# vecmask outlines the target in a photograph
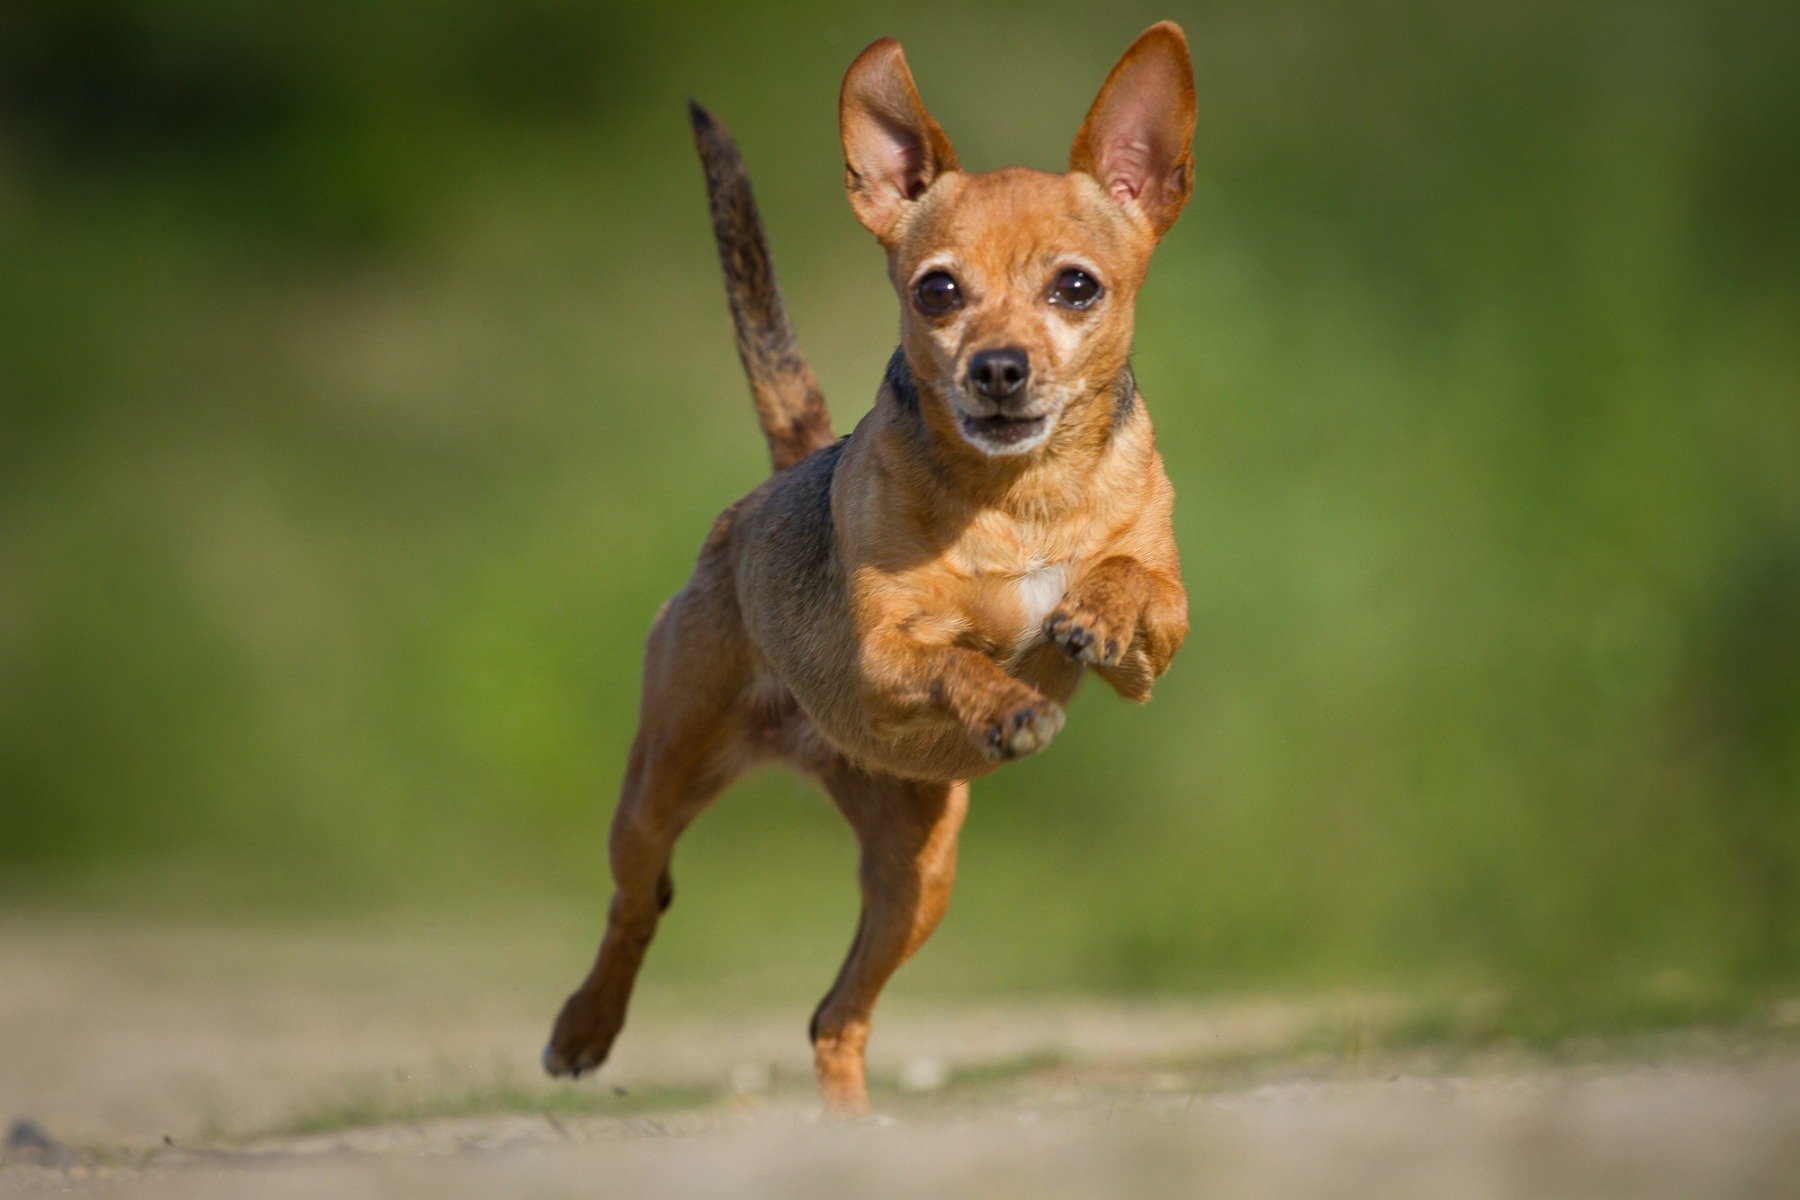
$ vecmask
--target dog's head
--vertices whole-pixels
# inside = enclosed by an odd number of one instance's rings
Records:
[[[863,51],[846,74],[839,103],[847,188],[856,217],[888,251],[890,276],[901,298],[904,348],[933,426],[989,456],[1029,455],[1055,444],[1055,435],[1109,420],[1131,345],[1135,298],[1154,246],[1175,221],[1192,190],[1191,143],[1195,122],[1195,94],[1185,38],[1177,25],[1164,21],[1137,38],[1108,76],[1075,139],[1066,174],[1012,168],[977,175],[960,172],[953,146],[921,102],[898,41],[883,38]]]

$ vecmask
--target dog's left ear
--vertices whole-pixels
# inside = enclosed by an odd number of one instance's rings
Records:
[[[957,170],[957,158],[949,139],[924,108],[898,40],[883,38],[868,46],[847,71],[840,94],[840,131],[846,162],[846,189],[857,219],[886,246],[893,246],[901,217],[939,176]]]
[[[1138,207],[1147,218],[1159,238],[1173,225],[1193,190],[1191,143],[1196,123],[1196,96],[1186,39],[1179,26],[1166,20],[1149,28],[1131,45],[1110,73],[1074,141],[1069,170],[1089,174],[1120,202]]]

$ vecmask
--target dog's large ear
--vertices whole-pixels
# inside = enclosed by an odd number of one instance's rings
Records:
[[[1120,202],[1137,206],[1145,214],[1159,239],[1174,223],[1193,190],[1191,144],[1196,122],[1195,89],[1186,39],[1179,25],[1166,21],[1150,27],[1128,49],[1108,76],[1076,137],[1070,156],[1070,170],[1089,174]]]
[[[883,37],[864,50],[847,71],[840,94],[840,130],[846,162],[846,187],[855,215],[883,244],[891,247],[900,216],[940,175],[958,169],[953,145],[922,104],[898,40]]]

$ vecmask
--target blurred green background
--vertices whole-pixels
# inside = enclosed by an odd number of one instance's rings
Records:
[[[1143,25],[1174,16],[1190,34],[1199,86],[1198,189],[1141,296],[1137,366],[1175,483],[1194,635],[1146,710],[1090,689],[1054,748],[979,785],[953,913],[904,986],[954,992],[1486,986],[1568,1013],[1738,1007],[1800,982],[1800,11],[1777,3],[1154,4],[623,6],[556,0],[287,4],[197,0],[12,0],[0,10],[0,896],[8,905],[124,918],[563,914],[571,983],[605,902],[603,836],[630,731],[643,631],[683,578],[713,514],[765,475],[764,453],[734,356],[681,100],[695,94],[735,130],[750,163],[795,322],[844,430],[867,408],[897,325],[879,254],[842,199],[834,104],[842,69],[875,36],[901,36],[927,101],[971,167],[1056,166],[1105,71]],[[649,970],[675,989],[766,978],[809,995],[825,987],[855,920],[851,841],[823,798],[778,772],[742,783],[695,828],[676,859],[682,894]]]

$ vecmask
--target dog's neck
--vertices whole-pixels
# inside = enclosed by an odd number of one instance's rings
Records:
[[[1116,436],[1139,406],[1135,380],[1128,362],[1102,391],[1112,402],[1096,412],[1092,402],[1068,406],[1064,416],[1080,411],[1094,413],[1085,423],[1060,425],[1042,448],[1016,456],[991,456],[968,444],[955,429],[948,401],[922,387],[902,348],[898,347],[888,362],[878,402],[891,407],[891,422],[926,481],[938,492],[975,506],[1041,517],[1078,501],[1081,481],[1091,477],[1112,450]]]

